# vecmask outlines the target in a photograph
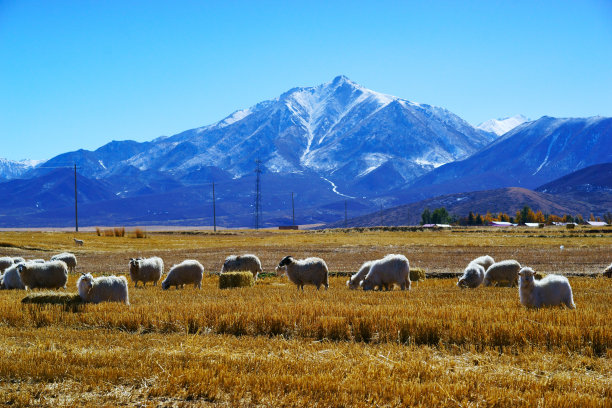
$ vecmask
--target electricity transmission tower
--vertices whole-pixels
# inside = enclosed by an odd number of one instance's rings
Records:
[[[261,214],[262,210],[261,203],[261,183],[260,176],[262,172],[260,166],[261,162],[259,158],[255,161],[256,167],[255,171],[256,175],[256,187],[255,210],[255,229],[259,229],[262,219]]]

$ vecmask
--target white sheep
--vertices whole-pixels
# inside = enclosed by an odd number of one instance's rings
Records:
[[[366,261],[361,266],[357,273],[353,274],[350,278],[346,283],[349,289],[355,289],[359,288],[361,282],[369,272],[371,266],[374,261]]]
[[[472,262],[480,265],[484,268],[485,272],[489,267],[495,263],[494,259],[490,256],[488,255],[484,255],[477,258],[470,262]]]
[[[373,262],[368,273],[360,284],[364,290],[371,290],[378,286],[381,291],[383,287],[387,290],[391,289],[393,284],[399,285],[401,290],[410,289],[411,287],[409,261],[404,255],[396,254],[388,254],[383,258]]]
[[[610,278],[612,278],[612,264],[611,264],[604,270],[603,275],[604,276]]]
[[[19,273],[21,280],[26,288],[32,289],[39,288],[57,289],[62,287],[66,289],[66,285],[68,274],[68,268],[65,262],[57,260],[43,263],[21,263],[16,266]]]
[[[252,272],[254,279],[257,280],[258,274],[262,272],[262,268],[261,263],[258,257],[252,254],[245,254],[243,255],[231,255],[226,258],[222,267],[221,272],[222,273],[234,271],[248,271]]]
[[[481,285],[483,281],[485,273],[485,268],[480,264],[475,262],[471,262],[465,269],[462,276],[458,279],[457,285],[461,288],[475,288]]]
[[[14,264],[13,258],[9,257],[0,257],[0,273]]]
[[[83,246],[84,242],[85,241],[75,238],[73,238],[76,246]]]
[[[69,272],[74,272],[77,266],[77,260],[75,255],[71,253],[65,252],[58,254],[51,257],[50,260],[53,261],[57,260],[65,262],[69,269]]]
[[[129,265],[130,269],[129,270],[131,280],[134,282],[136,288],[139,281],[143,281],[143,286],[146,286],[146,282],[154,282],[155,287],[163,274],[164,268],[164,264],[162,259],[158,257],[145,258],[147,259],[139,258],[131,258]]]
[[[329,274],[328,267],[323,259],[316,257],[312,257],[300,260],[296,260],[291,256],[285,256],[279,263],[276,269],[277,277],[283,274],[287,275],[290,281],[296,284],[298,290],[300,289],[303,291],[304,284],[315,285],[318,291],[323,284],[327,291],[329,284],[328,278]]]
[[[201,288],[201,284],[204,272],[204,268],[201,263],[196,260],[186,260],[181,263],[172,267],[169,271],[166,278],[161,285],[164,290],[174,285],[176,289],[184,287],[185,284],[194,284],[194,287]]]
[[[122,302],[129,306],[128,284],[127,279],[123,276],[105,276],[94,278],[90,273],[81,275],[76,284],[79,295],[84,302],[92,303],[109,302]]]
[[[490,286],[494,283],[506,283],[512,286],[516,286],[518,283],[518,273],[522,266],[515,260],[505,260],[500,262],[496,262],[487,269],[483,281],[483,286]]]
[[[567,278],[559,275],[550,274],[538,281],[534,279],[535,272],[530,267],[523,267],[519,273],[520,280],[519,287],[519,295],[521,303],[527,307],[539,308],[543,306],[559,306],[564,304],[571,309],[575,309],[572,290]]]
[[[15,264],[7,268],[2,276],[2,281],[0,287],[3,289],[26,289],[22,281],[18,271],[18,265]]]
[[[25,262],[27,261],[22,257],[14,257],[12,258],[14,263],[16,264],[20,263]]]

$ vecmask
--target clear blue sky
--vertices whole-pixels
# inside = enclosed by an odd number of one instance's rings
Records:
[[[60,1],[0,0],[0,157],[15,159],[44,159],[79,148],[94,149],[110,141],[129,139],[143,141],[216,122],[234,111],[277,96],[292,87],[318,85],[341,73],[366,87],[414,101],[445,107],[474,125],[491,118],[523,114],[534,119],[544,115],[561,117],[612,116],[612,1],[354,1],[170,1]]]

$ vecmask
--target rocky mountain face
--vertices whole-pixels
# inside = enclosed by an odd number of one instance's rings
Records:
[[[612,118],[595,117],[587,118],[554,118],[545,116],[535,121],[526,123],[515,128],[468,158],[444,165],[417,179],[401,192],[396,193],[398,197],[409,196],[415,201],[443,194],[493,189],[512,186],[532,189],[550,181],[591,165],[612,162]]]
[[[512,186],[534,187],[591,164],[611,161],[611,118],[572,119],[545,118],[521,124],[499,138],[493,133],[475,128],[446,109],[413,102],[367,89],[340,75],[329,82],[313,87],[294,88],[276,98],[236,112],[216,123],[147,142],[113,141],[94,151],[79,150],[58,155],[40,166],[27,168],[18,176],[26,180],[0,186],[5,189],[4,202],[0,207],[0,225],[62,225],[70,222],[74,193],[67,175],[56,170],[77,164],[79,176],[83,225],[187,224],[212,225],[212,182],[216,187],[215,205],[226,226],[253,226],[256,161],[260,166],[260,183],[264,225],[276,225],[291,222],[291,193],[295,196],[297,223],[329,222],[344,218],[345,208],[351,216],[368,213],[382,206],[412,202],[435,195]],[[14,193],[22,190],[32,197],[25,198]]]

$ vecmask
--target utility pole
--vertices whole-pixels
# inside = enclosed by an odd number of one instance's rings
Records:
[[[77,233],[78,231],[78,215],[77,196],[77,175],[76,168],[77,170],[76,163],[74,165],[74,178],[75,198],[75,229]]]
[[[347,228],[347,200],[345,200],[345,228]]]
[[[215,185],[213,180],[212,186],[213,204],[213,214],[214,232],[218,231],[217,230],[216,225],[216,210],[215,191]]]
[[[255,226],[258,230],[261,220],[261,195],[260,176],[261,172],[260,165],[261,162],[259,158],[256,161],[256,171],[255,169],[256,177],[256,189],[255,212]]]
[[[291,193],[292,205],[292,225],[295,226],[295,217],[294,200],[294,192]]]

